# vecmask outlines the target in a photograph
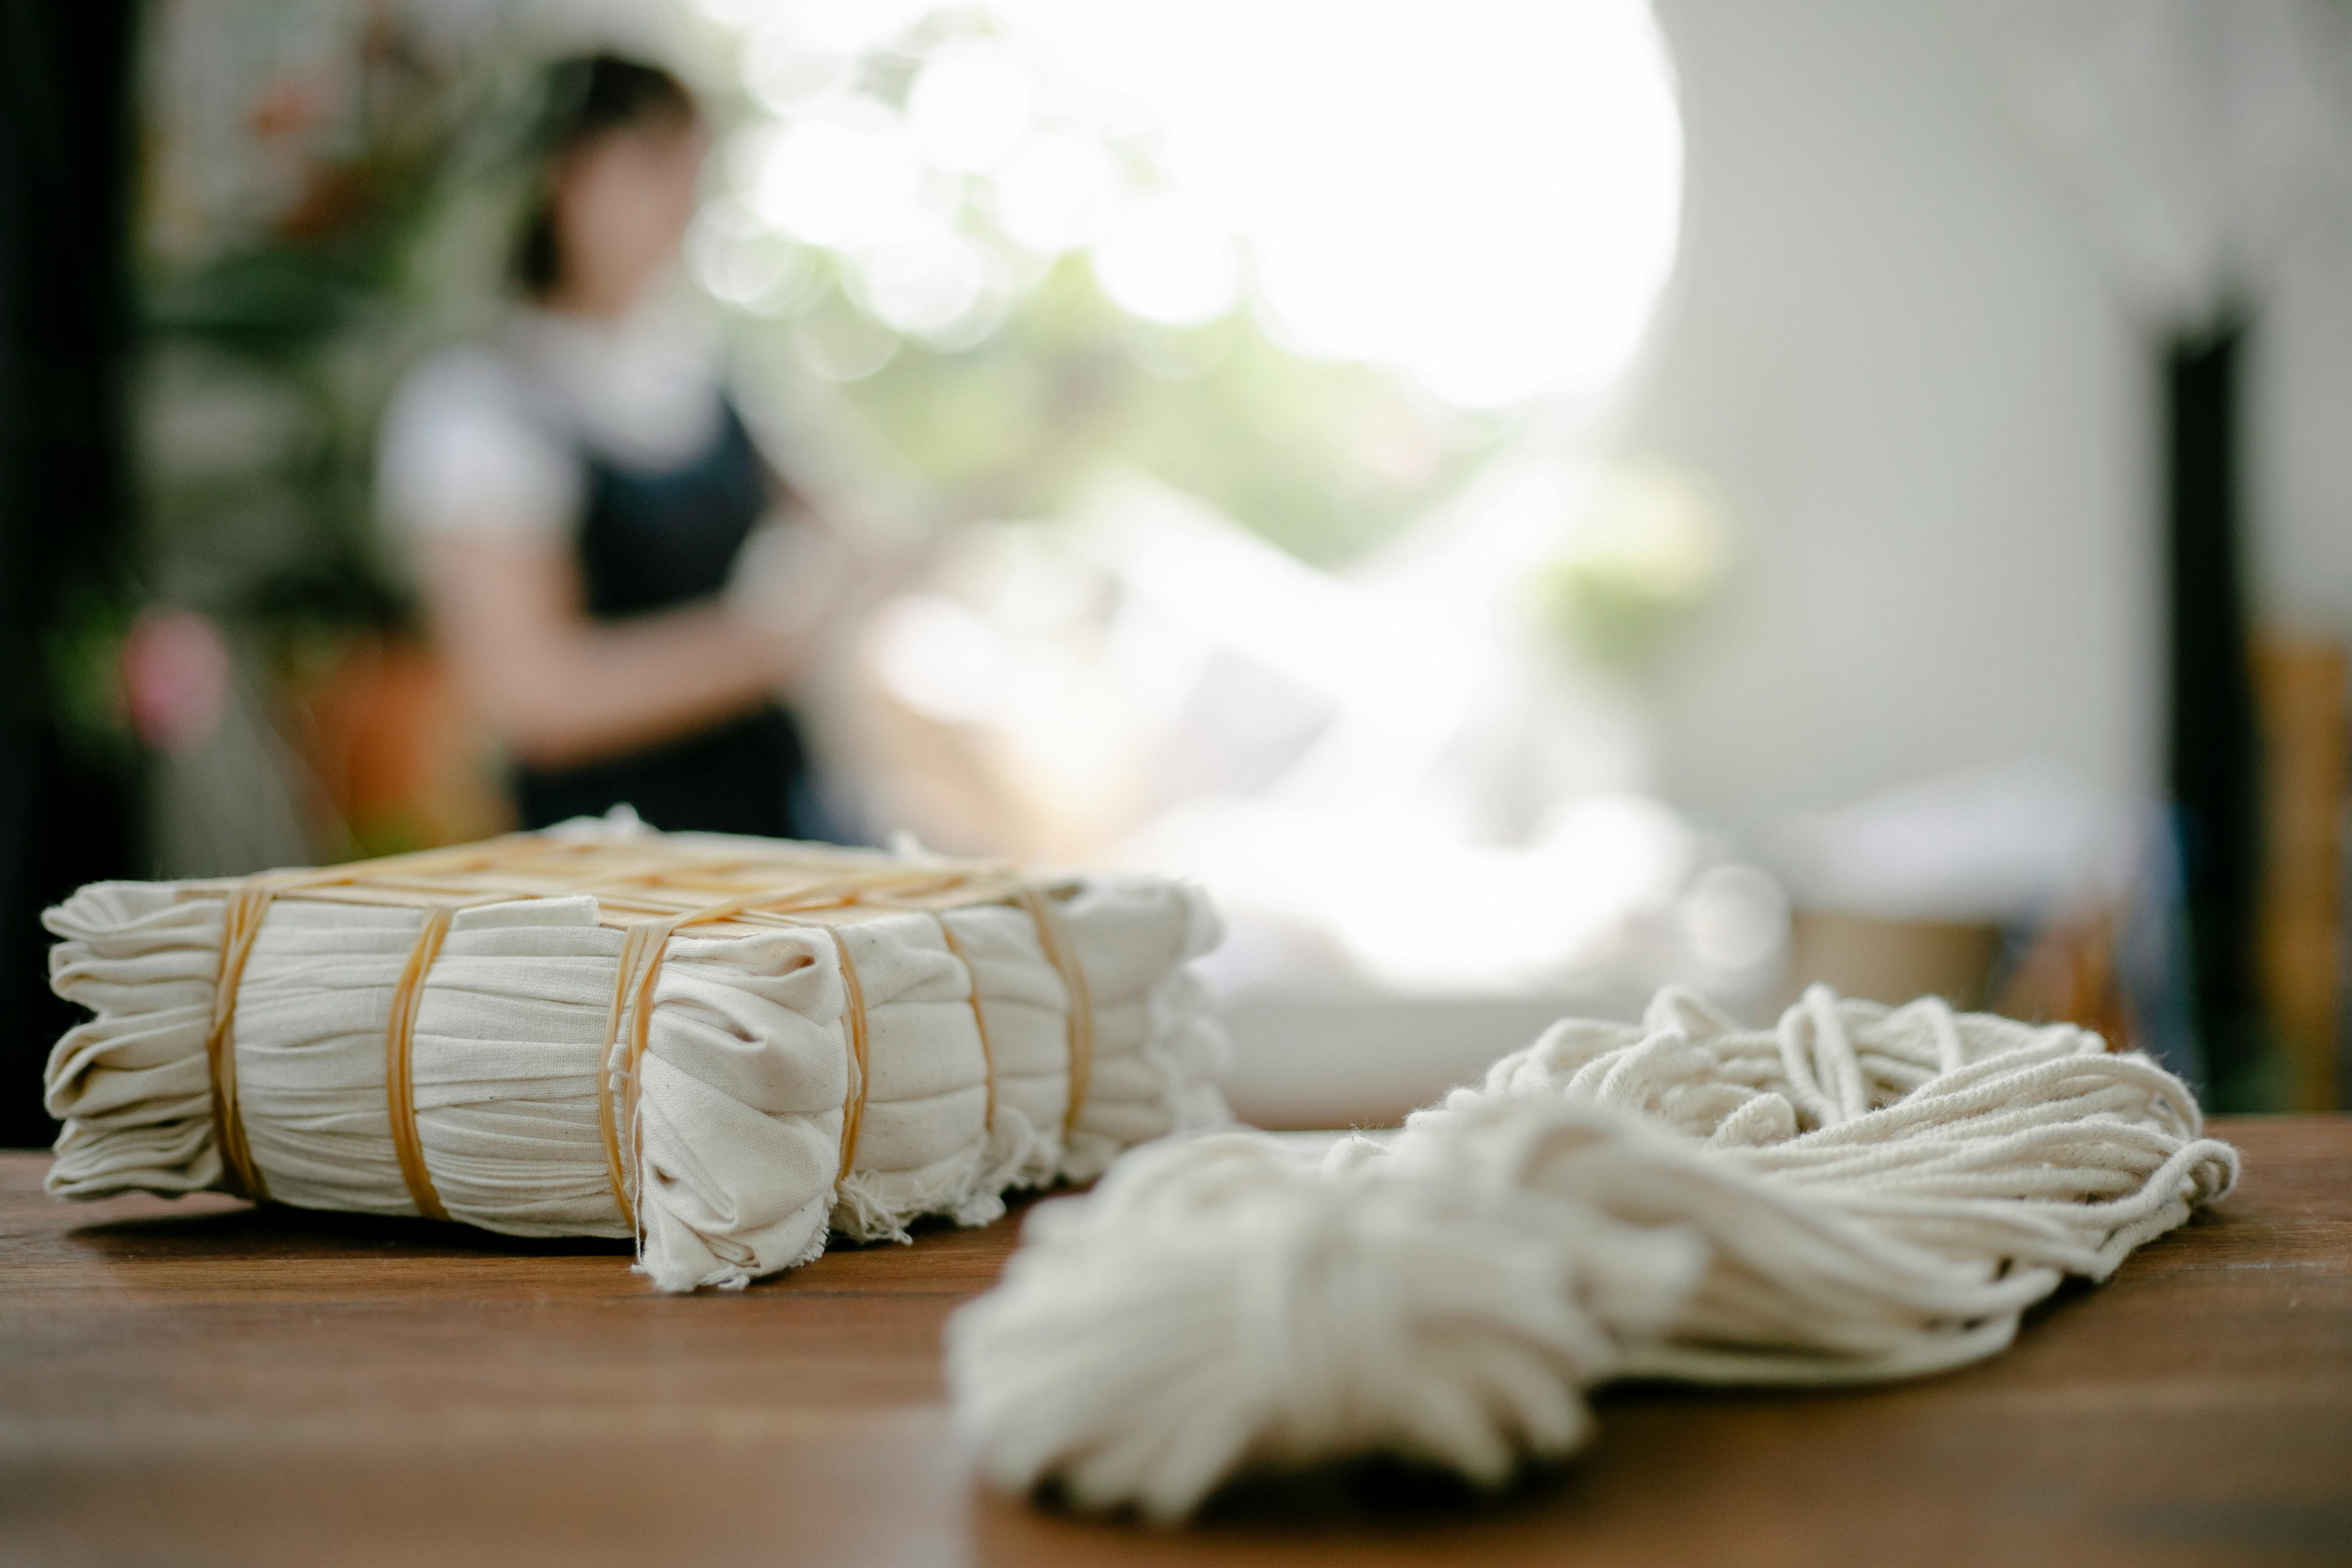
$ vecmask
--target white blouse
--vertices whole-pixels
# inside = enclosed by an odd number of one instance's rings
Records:
[[[423,362],[403,383],[388,409],[379,435],[377,505],[387,524],[402,534],[458,533],[525,543],[569,537],[583,511],[587,450],[625,466],[658,471],[690,460],[716,437],[722,416],[720,381],[710,339],[680,307],[659,300],[612,322],[519,306],[483,342],[446,349]]]

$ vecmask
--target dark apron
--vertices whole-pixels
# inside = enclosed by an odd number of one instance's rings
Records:
[[[612,623],[710,599],[722,591],[739,551],[770,503],[767,471],[735,408],[726,404],[719,434],[704,453],[672,469],[651,471],[624,467],[584,445],[579,449],[588,475],[587,503],[575,547],[587,614],[595,621]],[[796,726],[783,709],[772,701],[735,718],[640,751],[571,767],[518,771],[519,809],[527,826],[537,827],[627,804],[655,827],[788,837],[824,837],[808,786],[805,755]]]

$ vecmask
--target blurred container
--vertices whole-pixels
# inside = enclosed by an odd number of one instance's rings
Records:
[[[322,837],[347,836],[350,853],[373,856],[482,839],[514,826],[510,799],[496,770],[494,754],[440,660],[420,644],[362,636],[343,643],[321,672],[292,691],[289,727],[298,753],[319,787],[321,807],[332,816]]]
[[[1898,920],[1830,910],[1800,908],[1792,913],[1789,994],[1792,996],[1812,983],[1826,983],[1844,995],[1897,1005],[1925,994],[1939,995],[1961,1009],[1975,1010],[1985,1005],[1993,968],[2001,950],[2001,927],[1992,922]]]
[[[1234,1061],[1219,1082],[1238,1119],[1274,1131],[1396,1125],[1412,1110],[1438,1100],[1453,1087],[1476,1083],[1494,1061],[1533,1042],[1553,1021],[1570,1016],[1635,1017],[1646,998],[1633,992],[1503,995],[1321,994],[1275,987],[1254,987],[1235,993],[1220,1005],[1217,1015],[1234,1042]]]
[[[2264,860],[2255,942],[2257,972],[2268,1024],[2280,1053],[2286,1110],[2331,1111],[2342,1102],[2337,1068],[2342,971],[2341,884],[2343,815],[2347,792],[2346,654],[2334,641],[2257,638],[2252,665],[2263,750]]]

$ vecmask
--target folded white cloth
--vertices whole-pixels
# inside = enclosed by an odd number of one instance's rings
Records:
[[[1036,884],[1049,915],[1013,901],[836,913],[827,923],[677,931],[667,940],[634,1082],[626,1215],[607,1159],[605,1070],[628,1076],[611,1023],[627,932],[602,923],[595,896],[524,898],[458,909],[419,986],[408,1052],[415,1145],[449,1217],[521,1236],[639,1236],[641,1266],[664,1289],[734,1285],[816,1257],[832,1229],[859,1239],[899,1238],[920,1214],[979,1224],[1002,1213],[1004,1188],[1095,1176],[1130,1143],[1226,1120],[1211,1078],[1223,1048],[1187,963],[1217,940],[1216,917],[1197,889],[1152,878],[1086,875]],[[65,1123],[47,1187],[71,1199],[136,1190],[173,1194],[236,1184],[219,1142],[210,1058],[229,884],[95,883],[48,912],[53,988],[95,1015],[59,1040],[48,1064],[47,1104]],[[299,1206],[399,1215],[420,1212],[396,1151],[386,1032],[427,911],[303,892],[268,903],[235,994],[231,1040],[237,1119],[269,1198]],[[629,833],[631,851],[756,852],[764,841]],[[1087,999],[1083,1059],[1073,1057],[1072,990]],[[888,868],[888,857],[824,850],[842,865]],[[1075,988],[1046,946],[1057,933],[1077,972]]]

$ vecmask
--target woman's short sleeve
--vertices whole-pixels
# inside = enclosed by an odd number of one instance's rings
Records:
[[[409,375],[390,405],[378,440],[377,503],[382,516],[396,529],[427,535],[461,535],[521,544],[568,539],[583,506],[584,479],[579,458],[533,416],[515,371],[488,351],[461,348],[428,361]]]

